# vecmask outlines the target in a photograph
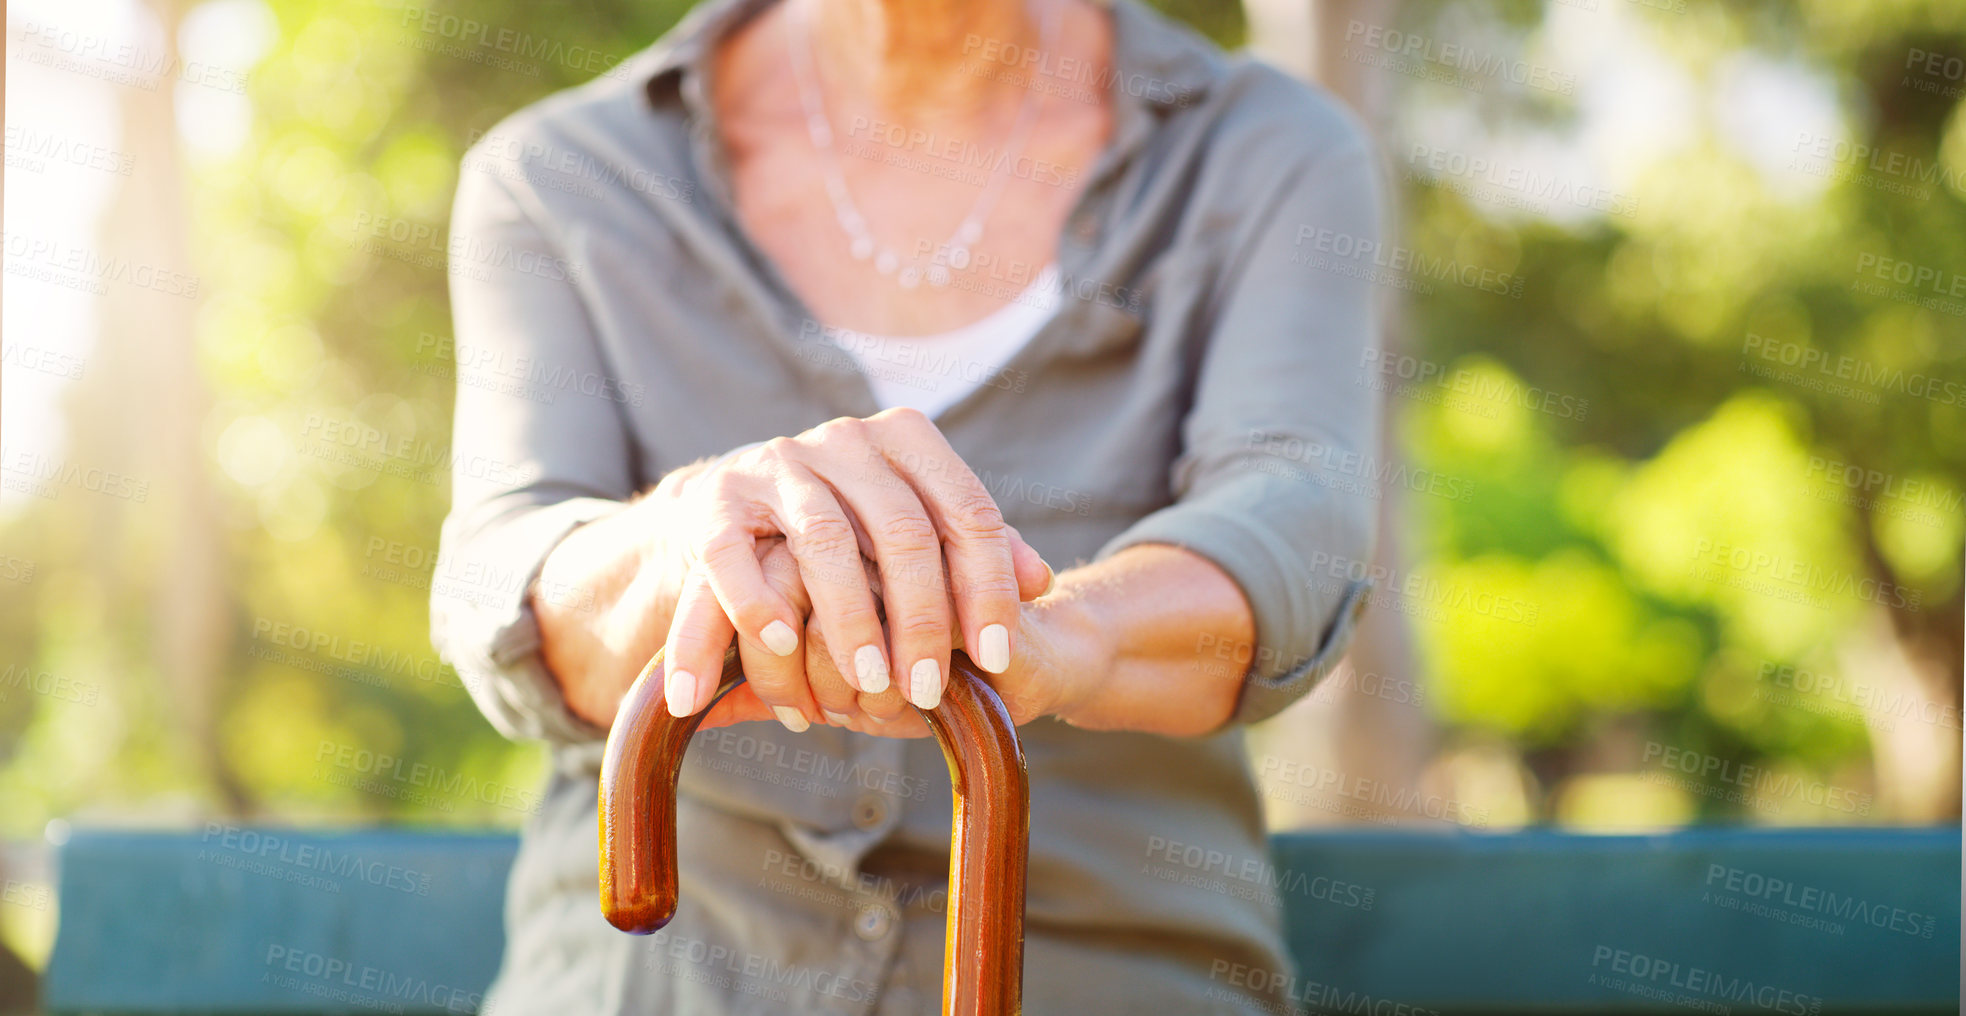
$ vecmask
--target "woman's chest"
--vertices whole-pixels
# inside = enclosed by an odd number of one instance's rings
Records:
[[[1058,258],[1059,234],[1082,191],[1086,168],[1097,153],[1083,138],[1061,138],[1053,125],[1021,147],[983,130],[890,123],[864,116],[829,125],[831,144],[817,147],[804,120],[783,117],[724,126],[733,215],[747,240],[812,314],[829,327],[882,335],[926,335],[967,326],[1001,310]]]

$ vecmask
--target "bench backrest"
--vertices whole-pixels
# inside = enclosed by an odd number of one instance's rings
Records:
[[[1215,976],[1318,1011],[1504,1013],[1730,1011],[1736,1013],[1959,1012],[1960,835],[1958,830],[1703,830],[1651,837],[1587,837],[1535,831],[1511,834],[1336,832],[1279,836],[1269,865],[1170,850],[1150,863],[1181,869],[1227,893],[1272,893],[1283,902],[1299,970],[1294,974],[1221,965]],[[75,831],[60,852],[60,932],[44,985],[44,1009],[58,1013],[476,1011],[503,949],[502,900],[516,841],[505,834],[464,835],[388,830],[333,833],[211,827],[189,834]]]

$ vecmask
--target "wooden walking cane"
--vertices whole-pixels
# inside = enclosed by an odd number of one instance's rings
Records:
[[[1024,758],[1009,712],[969,658],[959,650],[952,657],[951,678],[939,707],[922,713],[941,745],[950,772],[953,795],[950,878],[942,1012],[947,1016],[998,1016],[1020,1013],[1024,908],[1028,845],[1029,795]],[[676,789],[685,748],[708,708],[681,720],[670,715],[664,701],[660,651],[630,689],[607,743],[599,787],[600,902],[604,915],[617,929],[638,934],[653,933],[674,918],[678,901]],[[744,680],[734,645],[726,654],[721,682],[713,703]]]

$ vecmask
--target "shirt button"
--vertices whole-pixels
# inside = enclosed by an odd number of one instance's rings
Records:
[[[887,819],[889,808],[886,799],[880,795],[868,794],[862,796],[855,801],[852,810],[852,821],[855,826],[863,830],[871,830],[881,825]]]
[[[893,916],[887,908],[877,905],[869,905],[859,910],[854,923],[855,933],[865,941],[873,942],[884,938],[892,927]]]

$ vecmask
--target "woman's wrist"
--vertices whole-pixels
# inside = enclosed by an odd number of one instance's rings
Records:
[[[1069,574],[1055,581],[1052,591],[1022,606],[1026,618],[1019,636],[1024,658],[1040,682],[1053,688],[1054,698],[1043,711],[1073,725],[1088,725],[1085,721],[1110,711],[1109,701],[1119,660],[1119,648],[1094,599],[1073,586]]]
[[[681,517],[681,498],[688,483],[710,468],[708,459],[670,471],[658,484],[616,512],[573,529],[555,546],[543,563],[530,600],[540,631],[540,654],[570,710],[586,721],[605,727],[611,722],[614,706],[661,642],[676,604],[685,567],[673,538]],[[580,598],[580,610],[573,610],[556,598],[538,595],[541,589],[581,589],[592,595]]]

